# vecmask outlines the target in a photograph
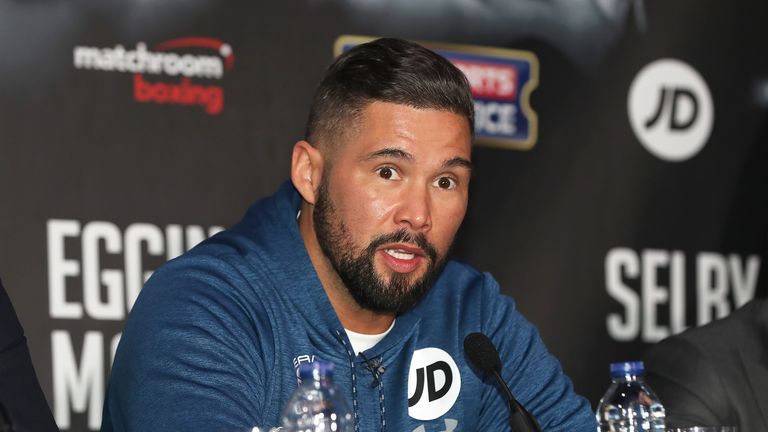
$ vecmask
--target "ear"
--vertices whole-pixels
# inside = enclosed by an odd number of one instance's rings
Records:
[[[291,178],[292,182],[304,200],[309,203],[314,205],[316,201],[317,191],[319,188],[323,171],[324,159],[320,151],[307,141],[302,140],[297,142],[294,146],[292,155],[291,174]]]

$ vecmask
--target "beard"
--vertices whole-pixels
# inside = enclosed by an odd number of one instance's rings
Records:
[[[327,182],[323,176],[313,214],[313,220],[316,234],[320,247],[352,297],[362,308],[380,313],[402,313],[417,304],[426,294],[445,264],[445,256],[438,258],[436,250],[427,240],[423,233],[412,233],[403,228],[392,233],[380,235],[373,239],[365,249],[356,254],[355,248],[348,228],[341,219],[329,198]],[[408,243],[416,245],[426,254],[427,268],[424,274],[411,282],[411,275],[392,271],[387,281],[375,269],[374,261],[375,255],[380,247],[390,243]]]

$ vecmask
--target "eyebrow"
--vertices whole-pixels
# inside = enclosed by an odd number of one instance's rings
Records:
[[[473,166],[470,160],[460,157],[455,157],[444,162],[443,165],[444,168],[459,167],[463,167],[467,169],[471,172],[473,171]]]
[[[414,157],[409,153],[403,150],[396,148],[385,148],[369,154],[366,158],[366,160],[371,160],[373,159],[390,157],[412,161],[414,160]]]
[[[413,155],[399,148],[386,148],[370,153],[364,160],[371,160],[379,158],[386,158],[388,157],[405,160],[413,162],[414,158]],[[470,160],[460,157],[454,157],[443,162],[442,167],[444,168],[461,167],[465,168],[471,172],[473,171],[473,166]]]

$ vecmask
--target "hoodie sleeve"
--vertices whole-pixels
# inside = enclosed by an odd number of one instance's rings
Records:
[[[498,350],[502,361],[502,375],[516,399],[537,419],[544,431],[551,432],[563,431],[572,432],[593,432],[598,428],[589,403],[586,399],[574,393],[571,381],[564,373],[558,361],[546,348],[536,328],[516,309],[514,301],[510,298],[501,294],[497,282],[488,274],[484,274],[482,310],[481,316],[486,317],[482,331],[491,339]],[[492,391],[482,397],[486,398],[479,430],[506,430],[508,426],[508,407],[498,391]]]
[[[267,378],[274,362],[273,341],[268,310],[242,292],[242,286],[249,286],[244,276],[221,260],[186,259],[182,264],[168,265],[156,272],[144,288],[128,319],[115,357],[105,404],[102,431],[218,430],[245,431],[261,423]]]

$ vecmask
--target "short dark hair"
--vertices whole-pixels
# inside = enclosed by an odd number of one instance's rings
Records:
[[[445,58],[413,42],[391,38],[382,38],[356,46],[340,56],[329,67],[314,96],[304,138],[315,146],[326,147],[339,140],[351,123],[359,118],[361,113],[369,103],[376,101],[407,105],[415,108],[445,110],[466,117],[471,133],[474,129],[474,110],[469,83],[463,73]]]

